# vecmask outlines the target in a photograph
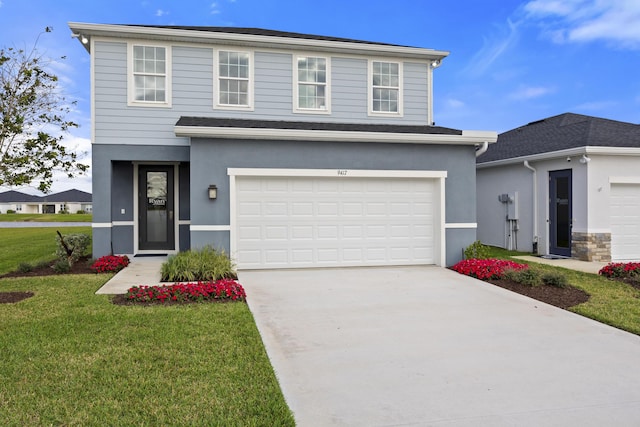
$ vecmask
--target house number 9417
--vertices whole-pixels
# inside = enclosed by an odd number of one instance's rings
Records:
[[[347,174],[347,170],[337,170],[338,177],[339,176],[346,176]]]

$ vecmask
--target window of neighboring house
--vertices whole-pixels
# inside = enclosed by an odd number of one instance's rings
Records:
[[[307,56],[294,57],[296,71],[295,72],[294,95],[296,98],[296,110],[300,112],[307,112],[330,113],[330,91],[329,87],[330,81],[330,66],[328,58]]]
[[[133,105],[158,106],[170,106],[170,48],[165,46],[130,45],[130,55],[131,61],[130,65],[131,73],[129,102]]]
[[[392,62],[370,61],[370,114],[379,115],[391,114],[398,115],[402,115],[402,67],[400,63]]]
[[[21,212],[22,210],[22,206],[21,204],[17,204],[16,206],[16,210],[17,212]]]
[[[217,82],[218,93],[217,98],[216,108],[235,108],[246,109],[252,107],[252,79],[253,75],[252,70],[252,56],[250,52],[227,51],[219,51],[217,57],[218,61],[217,70],[218,71]]]

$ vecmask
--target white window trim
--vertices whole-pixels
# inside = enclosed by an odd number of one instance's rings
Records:
[[[172,52],[171,45],[157,43],[135,42],[128,42],[127,49],[127,78],[128,106],[147,107],[171,108],[172,104],[172,96],[171,92],[172,86]],[[165,95],[166,97],[164,102],[152,101],[137,101],[135,98],[134,73],[133,58],[133,46],[158,47],[165,48]]]
[[[331,57],[312,54],[294,54],[292,62],[293,77],[292,82],[293,80],[293,113],[306,114],[310,114],[331,115]],[[326,62],[325,100],[326,108],[324,109],[319,109],[303,108],[299,107],[299,90],[298,69],[298,59],[304,57],[324,58]]]
[[[254,52],[249,50],[229,48],[230,49],[214,49],[213,54],[213,77],[214,81],[213,86],[214,90],[213,97],[213,109],[244,111],[254,111]],[[248,105],[237,105],[221,104],[219,96],[220,92],[219,58],[219,52],[230,52],[245,53],[249,55],[249,73],[248,96]]]
[[[403,117],[403,93],[404,89],[403,78],[403,62],[381,58],[376,58],[372,59],[369,59],[368,66],[368,80],[367,84],[368,90],[368,115],[378,117]],[[373,110],[373,62],[381,62],[398,64],[399,84],[398,89],[398,112],[382,112]]]

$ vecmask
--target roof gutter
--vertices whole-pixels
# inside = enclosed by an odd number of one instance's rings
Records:
[[[462,131],[462,135],[440,134],[429,134],[351,131],[309,130],[293,129],[253,128],[231,127],[178,126],[177,126],[173,129],[177,137],[242,139],[316,141],[368,142],[381,143],[441,144],[450,145],[476,145],[480,143],[485,143],[489,140],[493,142],[497,141],[497,133],[489,131]]]
[[[264,48],[306,49],[367,54],[376,54],[407,57],[430,61],[441,60],[449,55],[449,52],[426,48],[398,46],[370,43],[361,43],[345,41],[324,40],[278,36],[216,32],[198,31],[190,29],[161,28],[130,25],[97,24],[87,23],[69,22],[68,25],[73,33],[90,39],[90,36],[132,39],[138,38],[164,40],[195,43],[210,43],[252,46]],[[89,50],[89,46],[85,43],[85,47]]]
[[[487,151],[488,147],[488,141],[484,141],[481,147],[477,150],[475,154],[476,158],[483,154]]]

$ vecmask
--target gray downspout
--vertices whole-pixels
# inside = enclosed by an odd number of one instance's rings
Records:
[[[533,172],[533,245],[532,252],[536,254],[538,253],[538,234],[537,205],[537,170],[533,167],[525,160],[524,162],[524,166]]]

